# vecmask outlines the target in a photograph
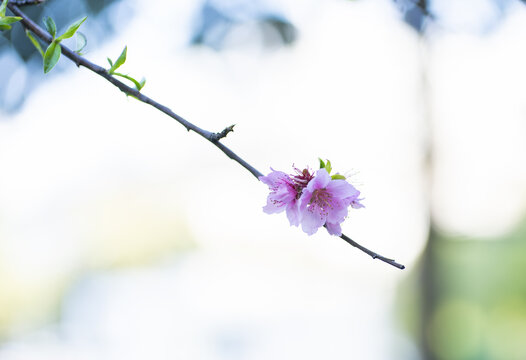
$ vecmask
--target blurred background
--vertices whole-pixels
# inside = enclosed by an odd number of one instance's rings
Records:
[[[35,52],[19,24],[0,35],[0,319],[0,360],[81,359],[381,359],[526,359],[526,133],[526,5],[521,0],[209,0],[201,1],[47,0],[45,4],[22,8],[36,21],[52,15],[60,31],[79,18],[89,15],[81,30],[89,40],[84,56],[103,67],[128,45],[128,59],[121,72],[148,79],[143,92],[203,128],[214,131],[238,124],[223,142],[265,174],[271,167],[288,172],[295,166],[317,168],[317,157],[330,159],[335,170],[346,174],[362,193],[366,209],[352,210],[343,227],[344,233],[364,245],[407,266],[401,271],[375,260],[322,230],[310,237],[290,226],[284,214],[269,216],[262,212],[268,189],[206,141],[154,109],[122,94],[106,81],[62,58],[50,74],[43,75],[41,56]]]

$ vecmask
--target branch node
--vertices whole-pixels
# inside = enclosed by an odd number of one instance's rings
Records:
[[[235,124],[232,125],[225,128],[225,129],[218,133],[212,133],[210,136],[210,141],[214,142],[218,142],[221,139],[227,136],[228,134],[229,133],[234,131]]]

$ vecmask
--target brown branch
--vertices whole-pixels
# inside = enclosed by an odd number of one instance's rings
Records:
[[[233,131],[234,125],[228,127],[218,133],[211,132],[200,128],[177,114],[167,107],[157,102],[135,89],[128,86],[108,73],[108,71],[100,66],[93,63],[66,47],[61,45],[62,54],[71,60],[78,66],[82,66],[104,78],[123,92],[134,97],[140,101],[150,105],[177,121],[189,131],[193,131],[211,142],[230,158],[238,163],[246,169],[258,179],[264,175],[219,141],[229,133]],[[16,1],[8,2],[9,9],[16,15],[22,18],[21,23],[41,39],[49,44],[53,40],[51,35],[40,27],[18,8]],[[350,244],[376,259],[383,261],[400,269],[404,269],[406,266],[396,263],[394,260],[386,258],[362,246],[343,234],[339,236]],[[40,0],[25,0],[38,2]]]

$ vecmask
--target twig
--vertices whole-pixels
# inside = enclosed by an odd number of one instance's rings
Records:
[[[43,3],[46,0],[9,0],[9,4],[12,4],[17,6],[36,5]]]
[[[234,131],[234,128],[235,124],[230,126],[229,126],[219,133],[214,133],[211,140],[215,142],[216,141],[218,141],[223,138],[227,136],[228,134],[229,133]]]
[[[137,90],[126,85],[109,74],[107,70],[93,63],[71,50],[65,46],[61,46],[62,53],[71,60],[78,66],[82,66],[92,71],[98,75],[104,78],[123,92],[134,97],[140,101],[150,105],[164,113],[178,122],[182,125],[189,131],[193,131],[211,142],[230,158],[238,163],[246,169],[258,179],[264,175],[219,141],[229,133],[233,131],[234,125],[228,127],[219,133],[212,132],[202,129],[173,112],[172,110],[148,97]],[[52,39],[51,35],[41,28],[19,9],[17,5],[18,1],[12,1],[8,3],[9,9],[16,15],[22,18],[21,23],[41,39],[47,43],[51,43]],[[339,236],[353,246],[359,249],[372,257],[385,262],[400,269],[404,269],[406,266],[396,263],[394,260],[386,258],[362,246],[343,234]],[[41,2],[45,0],[20,0],[20,2]]]
[[[74,62],[78,66],[82,66],[92,71],[98,75],[104,78],[125,93],[133,96],[139,100],[156,108],[177,121],[187,129],[195,132],[211,142],[216,146],[230,158],[238,163],[246,169],[254,176],[259,179],[263,174],[253,167],[218,140],[216,133],[205,130],[191,123],[175,113],[167,107],[155,101],[137,90],[126,85],[109,74],[106,69],[93,63],[61,44],[62,54]],[[21,22],[26,28],[30,30],[41,39],[47,43],[52,42],[52,37],[34,22],[13,3],[9,3],[8,7],[14,14],[22,18]]]
[[[340,237],[351,245],[357,248],[367,254],[370,255],[373,259],[377,259],[389,264],[400,269],[405,269],[405,266],[396,262],[394,259],[390,259],[376,253],[364,247],[353,240],[344,234],[343,233]]]

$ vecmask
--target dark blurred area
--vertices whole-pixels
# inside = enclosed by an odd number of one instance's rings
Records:
[[[85,51],[107,39],[114,31],[116,27],[121,25],[130,16],[131,8],[118,0],[49,0],[39,5],[22,6],[22,10],[38,24],[43,27],[42,19],[48,15],[56,22],[58,32],[65,30],[70,24],[84,16],[88,16],[89,20],[82,25],[79,31],[87,35],[88,45]],[[22,26],[17,24],[9,31],[0,32],[0,83],[6,84],[0,88],[0,109],[8,113],[17,111],[31,91],[40,84],[44,75],[42,68],[42,58],[28,39]],[[63,62],[58,62],[56,69],[45,77],[52,76],[68,65]],[[75,37],[64,42],[68,46],[75,47]],[[0,117],[0,120],[6,120],[10,117]]]
[[[196,5],[193,31],[188,36],[192,46],[204,46],[220,51],[236,45],[245,46],[259,39],[265,48],[276,48],[293,43],[297,37],[297,31],[295,27],[279,9],[269,6],[268,1],[245,1],[207,0]],[[80,32],[86,34],[88,45],[84,52],[97,47],[112,34],[117,27],[125,23],[131,16],[131,7],[118,0],[50,0],[42,4],[23,7],[23,11],[41,26],[43,17],[49,16],[53,18],[59,31],[80,18],[87,15],[89,19],[81,27]],[[0,82],[7,85],[0,88],[0,110],[10,113],[18,110],[32,90],[41,82],[44,76],[41,57],[27,38],[21,25],[15,25],[11,31],[3,31],[0,36]],[[71,64],[59,62],[53,72],[45,76],[52,76]],[[75,39],[65,42],[66,46],[75,47]],[[3,117],[4,121],[9,117]]]
[[[421,34],[425,33],[430,22],[434,22],[440,24],[440,26],[448,27],[446,18],[449,14],[444,11],[445,7],[440,6],[447,3],[455,3],[455,1],[445,0],[393,0],[403,15],[403,20],[416,31]],[[514,2],[521,2],[526,3],[526,0],[487,0],[486,2],[492,6],[495,10],[492,17],[486,23],[481,25],[488,31],[499,22],[506,13],[509,6]],[[460,4],[464,1],[456,1]]]
[[[195,22],[195,29],[191,39],[191,45],[202,45],[207,46],[215,50],[221,50],[227,46],[227,40],[230,34],[235,30],[247,31],[246,27],[254,25],[262,35],[265,46],[273,47],[292,44],[296,39],[297,35],[297,31],[293,24],[277,9],[269,8],[265,2],[261,1],[238,1],[216,0],[206,0],[199,11],[198,16]],[[254,39],[246,39],[251,42]]]

